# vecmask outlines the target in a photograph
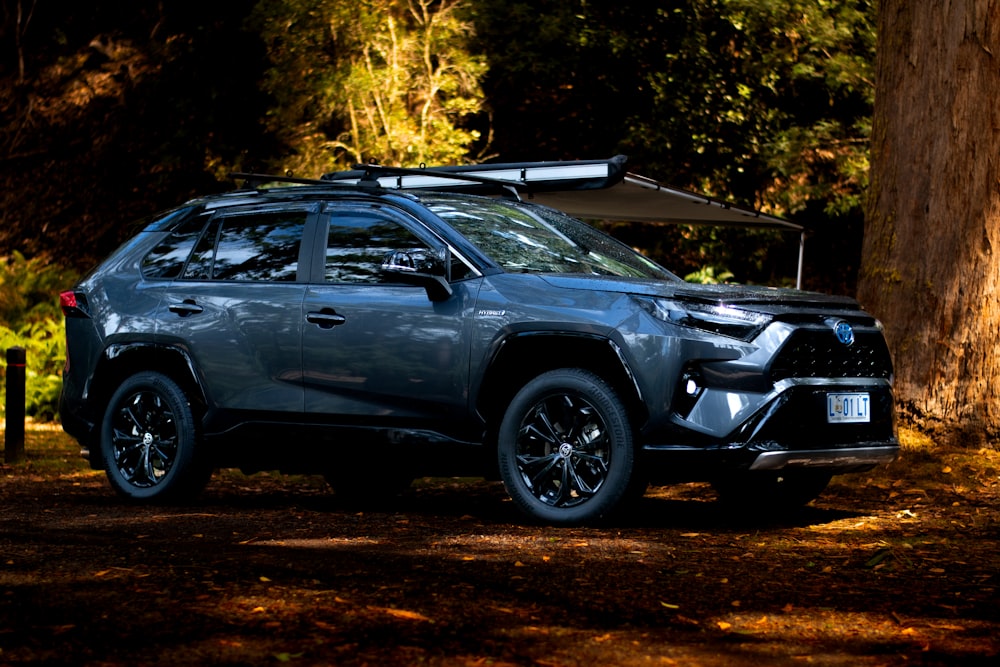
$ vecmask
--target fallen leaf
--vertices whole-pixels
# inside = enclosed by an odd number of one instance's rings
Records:
[[[375,608],[380,611],[394,617],[409,620],[415,620],[427,622],[434,622],[429,618],[417,612],[392,608]]]
[[[722,621],[720,621],[716,623],[718,624],[719,629],[724,631],[729,630],[732,626],[732,624],[728,622]]]
[[[301,653],[292,654],[285,652],[274,654],[274,656],[279,662],[289,662],[293,659],[302,657],[305,654]]]

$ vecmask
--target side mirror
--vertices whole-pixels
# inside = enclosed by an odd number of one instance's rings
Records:
[[[445,247],[438,253],[423,249],[411,249],[399,251],[391,251],[385,255],[381,268],[382,274],[394,280],[422,285],[426,288],[429,298],[435,301],[447,299],[453,292],[448,281],[448,251]]]

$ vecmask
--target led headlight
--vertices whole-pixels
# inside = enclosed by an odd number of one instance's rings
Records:
[[[730,306],[689,302],[683,302],[661,298],[637,297],[638,301],[649,314],[658,319],[667,322],[743,340],[750,340],[772,320],[771,316],[763,313],[753,312]]]

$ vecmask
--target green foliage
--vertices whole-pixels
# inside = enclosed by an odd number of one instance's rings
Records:
[[[16,251],[0,268],[0,350],[5,354],[9,348],[19,346],[26,350],[26,413],[36,419],[50,420],[56,417],[61,383],[61,373],[66,357],[63,319],[58,303],[58,292],[74,282],[75,276],[71,273],[37,258],[27,259]],[[6,408],[6,363],[3,368],[3,385],[0,389],[0,409]]]
[[[26,326],[48,319],[61,319],[61,313],[58,302],[58,293],[73,281],[73,275],[60,268],[46,263],[44,259],[38,258],[26,259],[22,253],[15,251],[7,259],[0,259],[0,324],[16,331]]]
[[[673,0],[659,2],[480,0],[475,4],[479,48],[490,55],[490,74],[484,85],[496,122],[493,150],[517,159],[549,159],[627,154],[635,172],[811,224],[823,256],[806,254],[806,259],[821,264],[837,258],[830,270],[847,273],[856,262],[867,176],[875,46],[874,3],[870,0]],[[771,281],[773,269],[747,274],[742,269],[744,244],[716,245],[714,231],[699,227],[663,261],[668,267],[688,266],[691,242],[721,251],[711,260],[749,281]],[[771,252],[783,266],[795,249],[776,237]],[[502,122],[511,115],[518,123]]]
[[[309,176],[373,159],[381,163],[411,166],[423,163],[446,164],[463,162],[479,133],[462,127],[463,121],[481,111],[482,97],[479,82],[486,69],[482,58],[472,55],[465,46],[473,27],[463,18],[465,0],[285,0],[260,2],[252,20],[265,41],[272,64],[264,83],[276,101],[270,116],[272,130],[284,138],[291,152],[282,159],[282,167]]]
[[[717,269],[717,267],[707,265],[702,267],[697,271],[688,274],[684,276],[684,281],[701,284],[717,284],[724,283],[734,278],[733,274],[723,269]]]

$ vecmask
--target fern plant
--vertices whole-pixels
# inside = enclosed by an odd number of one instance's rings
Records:
[[[6,351],[14,346],[24,347],[26,355],[25,413],[38,420],[51,420],[57,417],[59,396],[62,384],[61,371],[66,359],[64,325],[58,302],[58,292],[75,281],[75,273],[37,258],[29,259],[15,251],[6,261],[0,262],[0,353],[4,354],[0,387],[0,409],[6,414]]]

